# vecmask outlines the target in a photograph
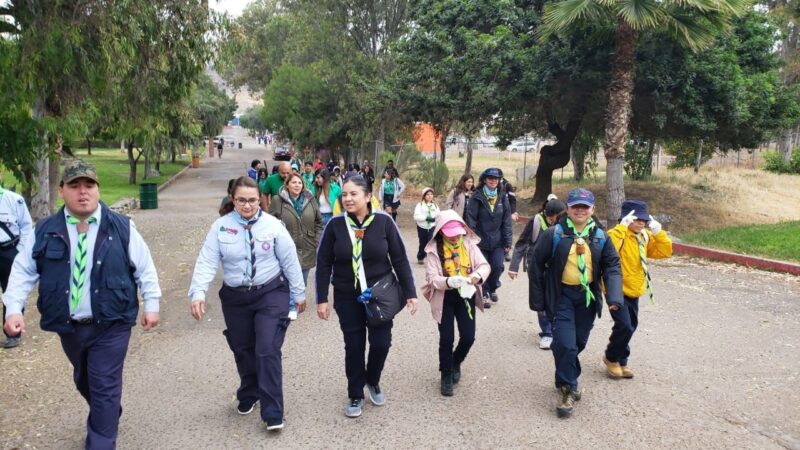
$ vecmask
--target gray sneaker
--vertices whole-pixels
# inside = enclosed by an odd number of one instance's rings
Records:
[[[362,414],[362,410],[364,402],[364,399],[350,398],[345,410],[346,417],[354,418],[358,417]]]
[[[385,404],[385,396],[378,385],[374,386],[367,384],[367,388],[370,400],[376,406],[381,406]]]
[[[18,337],[7,337],[7,338],[3,346],[4,348],[8,349],[13,348],[19,346],[21,339],[21,338],[17,336]]]

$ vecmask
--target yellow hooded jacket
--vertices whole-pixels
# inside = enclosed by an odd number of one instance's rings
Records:
[[[637,237],[628,227],[619,224],[607,232],[619,254],[622,274],[623,293],[625,297],[638,298],[646,293],[646,280],[640,258]],[[655,235],[648,229],[644,229],[642,233],[647,233],[646,244],[646,255],[648,259],[663,259],[672,256],[672,241],[664,230]]]

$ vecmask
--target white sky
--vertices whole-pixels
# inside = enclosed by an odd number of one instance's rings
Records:
[[[242,13],[246,5],[252,2],[252,0],[209,0],[209,6],[213,9],[222,12],[226,12],[233,17],[239,17]],[[2,0],[0,0],[1,4]]]

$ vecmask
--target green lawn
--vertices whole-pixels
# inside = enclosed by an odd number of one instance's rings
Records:
[[[769,225],[740,226],[724,228],[715,230],[690,234],[682,237],[685,242],[733,251],[739,253],[754,255],[781,260],[800,261],[800,220]]]
[[[126,154],[115,148],[93,148],[92,155],[88,156],[85,149],[74,149],[77,156],[95,166],[101,185],[100,191],[102,200],[109,205],[123,198],[139,197],[138,185],[128,185],[129,167]],[[190,163],[190,159],[187,154],[183,159],[177,159],[175,164],[162,162],[160,168],[161,176],[148,178],[146,181],[142,179],[144,172],[144,159],[140,158],[137,169],[137,183],[147,182],[161,184],[177,173]],[[10,171],[4,171],[3,185],[9,187],[16,185],[17,183]],[[58,206],[63,203],[59,199]]]

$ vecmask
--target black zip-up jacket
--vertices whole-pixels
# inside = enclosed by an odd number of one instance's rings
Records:
[[[575,238],[575,233],[566,225],[566,217],[562,217],[559,221],[564,232],[556,250],[553,255],[553,237],[557,227],[553,226],[544,231],[539,237],[534,249],[533,262],[533,267],[528,270],[534,273],[529,286],[529,308],[535,311],[546,311],[549,317],[555,317],[555,304],[560,300],[562,291],[562,275],[570,250]],[[595,297],[595,304],[598,318],[603,310],[600,280],[604,282],[606,302],[610,305],[615,304],[623,307],[622,281],[619,257],[611,240],[606,233],[605,244],[600,249],[600,242],[595,236],[595,232],[591,229],[589,242],[592,259],[593,271],[593,280],[590,287]]]
[[[362,261],[368,285],[371,286],[392,271],[396,274],[405,299],[417,298],[413,274],[399,230],[391,217],[383,212],[376,212],[373,221],[366,229],[362,243]],[[328,303],[329,284],[333,285],[333,302],[348,301],[355,301],[361,290],[356,288],[352,262],[353,248],[344,214],[332,218],[326,226],[322,234],[317,251],[317,266],[316,277],[317,303]],[[357,219],[351,215],[355,223],[360,225]]]
[[[470,198],[465,210],[465,222],[481,239],[479,246],[482,250],[490,251],[499,247],[512,248],[512,232],[511,211],[507,194],[498,188],[498,198],[493,213],[489,207],[488,201],[482,189],[476,189],[474,193]]]

